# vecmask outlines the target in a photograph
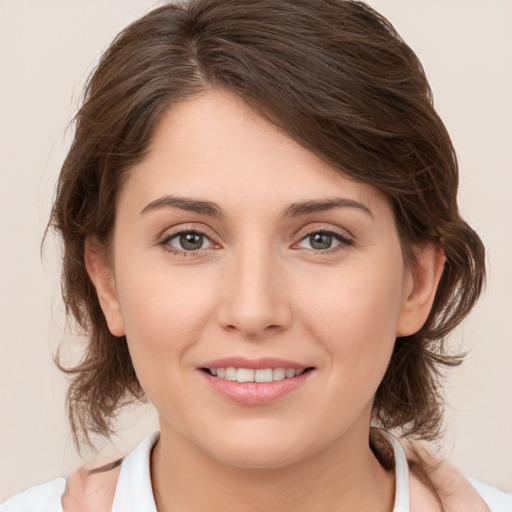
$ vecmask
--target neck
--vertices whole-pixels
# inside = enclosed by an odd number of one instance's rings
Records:
[[[197,512],[205,510],[212,512],[228,512],[242,510],[249,512],[268,510],[291,510],[295,512],[354,511],[390,512],[393,508],[394,494],[394,475],[380,465],[370,449],[368,439],[369,431],[365,435],[348,433],[314,455],[283,467],[264,469],[250,469],[230,466],[205,454],[173,431],[162,425],[161,436],[152,453],[151,468],[154,495],[159,512]]]

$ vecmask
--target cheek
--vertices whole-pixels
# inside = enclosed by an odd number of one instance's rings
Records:
[[[299,317],[304,326],[323,346],[330,359],[330,365],[341,368],[356,381],[367,379],[370,370],[380,374],[384,372],[393,348],[396,337],[396,330],[402,298],[402,267],[397,265],[392,271],[379,269],[378,264],[341,269],[321,279],[304,283],[305,287],[295,292],[300,309]]]
[[[203,286],[199,294],[197,284],[203,280],[196,276],[192,279],[187,273],[173,272],[167,267],[146,267],[144,272],[137,273],[134,269],[122,272],[127,278],[118,283],[118,294],[129,347],[133,362],[141,383],[146,375],[151,378],[159,373],[163,373],[182,362],[182,358],[189,348],[199,337],[212,315],[213,302],[211,290]]]

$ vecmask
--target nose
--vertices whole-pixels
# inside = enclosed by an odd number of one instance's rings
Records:
[[[222,302],[219,309],[219,322],[224,329],[238,333],[249,339],[264,339],[289,327],[292,317],[283,270],[276,256],[272,252],[256,251],[247,250],[235,256],[224,276],[225,280]]]

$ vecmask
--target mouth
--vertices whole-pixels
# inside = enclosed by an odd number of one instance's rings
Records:
[[[207,374],[217,379],[241,383],[268,383],[281,381],[294,378],[313,370],[313,367],[299,368],[284,367],[270,368],[262,368],[254,369],[250,368],[227,366],[229,367],[204,367],[200,369]]]
[[[248,359],[242,356],[233,356],[225,358],[204,362],[197,369],[208,386],[218,395],[229,401],[245,406],[261,406],[270,404],[278,401],[307,385],[316,372],[316,367],[289,360],[272,357],[263,357],[256,359]]]

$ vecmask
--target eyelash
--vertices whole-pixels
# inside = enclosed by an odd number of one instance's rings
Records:
[[[210,249],[210,247],[194,250],[176,249],[170,245],[171,241],[180,237],[187,234],[198,235],[209,241],[212,246],[219,245],[214,243],[209,236],[203,231],[199,229],[196,228],[192,229],[183,229],[166,235],[159,243],[165,250],[172,254],[184,257],[188,257],[195,256],[199,253]]]
[[[178,255],[184,257],[191,257],[196,256],[200,253],[209,250],[212,246],[219,245],[212,241],[210,236],[200,229],[195,228],[193,229],[183,229],[166,235],[159,243],[165,250],[174,255]],[[294,246],[317,234],[332,236],[339,243],[335,246],[323,250],[311,248],[302,248],[320,255],[327,255],[352,245],[354,241],[345,234],[333,229],[314,228],[306,232]],[[197,249],[197,250],[176,249],[170,245],[171,241],[187,234],[198,235],[203,237],[210,242],[211,246],[206,248]]]
[[[353,239],[349,238],[346,234],[334,229],[314,227],[307,231],[295,245],[295,246],[313,236],[319,234],[332,236],[332,238],[339,242],[336,246],[328,248],[323,250],[311,248],[302,248],[314,253],[315,255],[324,256],[330,255],[340,250],[342,250],[354,244]]]

